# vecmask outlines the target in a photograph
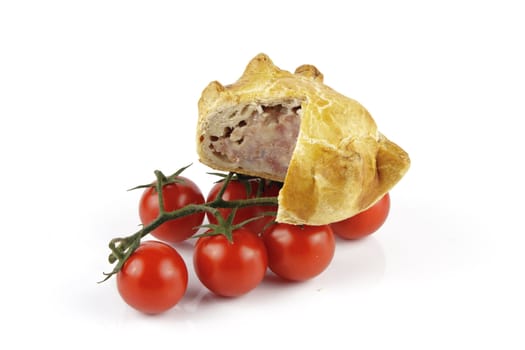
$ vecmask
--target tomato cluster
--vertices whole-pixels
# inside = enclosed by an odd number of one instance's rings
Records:
[[[232,215],[232,208],[219,207],[215,210],[199,211],[183,217],[163,222],[150,232],[158,241],[144,241],[125,261],[117,274],[117,285],[120,295],[129,305],[142,312],[152,314],[163,312],[177,304],[185,293],[188,282],[188,272],[184,260],[174,247],[175,243],[183,241],[195,235],[204,220],[205,213],[212,229],[200,235],[194,247],[193,258],[193,267],[198,278],[204,286],[217,295],[231,297],[242,295],[254,289],[264,278],[268,269],[281,278],[291,281],[304,281],[317,276],[327,268],[334,255],[336,243],[334,234],[344,239],[357,239],[373,233],[382,225],[388,214],[390,203],[387,193],[379,202],[367,210],[351,218],[334,224],[321,226],[293,225],[274,222],[275,217],[270,214],[278,209],[274,206],[253,205],[237,209]],[[162,186],[162,196],[157,193],[157,186],[147,187],[140,200],[139,212],[142,223],[145,227],[153,223],[161,213],[184,208],[190,205],[212,206],[221,192],[223,201],[237,201],[260,197],[277,197],[281,184],[260,179],[233,180],[227,181],[226,186],[221,182],[214,185],[205,200],[198,186],[188,178],[177,176],[171,182]],[[230,227],[223,227],[229,235],[220,230],[216,232],[213,228],[226,222]]]

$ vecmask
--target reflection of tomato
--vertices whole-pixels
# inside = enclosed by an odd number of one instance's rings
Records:
[[[238,200],[256,198],[259,184],[257,180],[242,181],[232,180],[228,184],[222,198],[224,200]],[[260,216],[265,212],[277,211],[277,206],[249,206],[237,210],[233,223],[236,224],[255,217]],[[255,233],[260,233],[267,223],[275,218],[271,216],[266,216],[248,223],[243,227]],[[280,188],[279,183],[269,183],[264,189],[261,196],[277,196]],[[224,183],[220,182],[213,186],[207,198],[208,202],[212,201],[217,198],[218,193]],[[231,209],[224,208],[219,208],[219,212],[225,220],[231,212]],[[206,213],[210,223],[216,224],[217,220],[211,213]],[[247,187],[249,185],[249,194]]]
[[[162,191],[164,202],[165,211],[167,212],[179,209],[189,204],[200,204],[204,203],[204,198],[200,190],[194,182],[182,176],[177,177],[181,182],[164,185]],[[198,230],[195,228],[202,224],[204,217],[204,213],[200,212],[173,220],[167,221],[151,232],[152,235],[161,240],[172,243],[183,241],[191,236]],[[155,186],[146,188],[140,200],[139,212],[142,223],[146,226],[158,217],[159,211],[158,195]]]
[[[147,241],[142,243],[131,255],[117,274],[117,284],[118,290],[124,301],[134,308],[145,313],[154,314],[163,312],[177,304],[186,291],[188,280],[188,273],[185,263],[177,251],[165,243],[154,241]]]
[[[265,274],[267,267],[267,253],[263,242],[251,231],[241,228],[233,232],[233,242],[229,242],[224,235],[204,236],[199,239],[195,246],[193,261],[196,274],[201,282],[210,290],[218,295],[232,297],[244,294],[255,288],[262,280]]]
[[[368,209],[350,218],[331,224],[333,231],[339,236],[345,239],[358,239],[371,234],[378,230],[384,223],[388,215],[390,207],[390,197],[387,192],[378,202]]]
[[[318,275],[327,268],[333,257],[335,250],[335,240],[331,229],[329,225],[318,226],[294,225],[279,223],[270,227],[262,236],[268,252],[268,264],[270,269],[277,275],[285,279],[297,281],[307,280]]]

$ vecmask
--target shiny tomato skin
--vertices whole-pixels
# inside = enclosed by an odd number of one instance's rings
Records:
[[[257,198],[258,182],[254,180],[247,181],[251,189],[249,196],[245,184],[240,181],[232,180],[228,184],[226,189],[222,197],[223,200],[239,200]],[[255,217],[260,216],[265,212],[273,211],[277,211],[277,206],[251,206],[249,207],[241,208],[237,210],[233,223],[236,224]],[[268,222],[272,221],[275,218],[270,216],[266,216],[248,223],[243,227],[255,233],[260,233]],[[214,185],[210,191],[207,198],[208,202],[212,201],[217,198],[218,193],[223,184],[222,182],[221,182]],[[265,188],[261,196],[277,196],[279,190],[276,185],[270,185]],[[231,212],[231,209],[224,208],[220,208],[219,211],[225,220]],[[214,224],[218,223],[216,219],[211,213],[207,213],[207,217],[210,223]]]
[[[224,235],[206,236],[200,237],[195,246],[193,261],[196,274],[200,281],[211,291],[219,296],[232,297],[243,295],[255,288],[264,278],[268,263],[266,249],[262,240],[249,230],[241,228],[233,232],[233,243],[230,243]]]
[[[329,225],[318,226],[298,225],[294,225],[278,223],[271,226],[263,235],[263,240],[266,246],[268,254],[268,264],[271,271],[282,278],[293,281],[302,281],[310,279],[318,275],[328,267],[335,253],[335,239],[332,230]]]
[[[175,306],[183,296],[186,290],[188,282],[188,273],[187,268],[180,254],[172,247],[162,242],[154,241],[145,241],[131,255],[117,274],[117,287],[121,296],[127,304],[144,313],[151,314],[161,313]]]
[[[187,178],[180,176],[177,177],[183,182],[164,185],[162,190],[164,201],[164,205],[166,212],[176,210],[190,204],[204,204],[204,197],[196,184]],[[152,235],[160,240],[171,243],[181,242],[193,235],[198,230],[197,227],[202,224],[204,217],[204,213],[200,212],[173,220],[167,221],[151,232]],[[145,190],[140,200],[139,207],[139,214],[143,225],[147,225],[157,218],[159,213],[158,193],[153,185]]]
[[[331,224],[332,229],[336,235],[344,239],[351,240],[359,239],[369,235],[375,232],[383,225],[387,218],[390,208],[390,197],[387,192],[376,204],[366,210],[350,218]]]
[[[271,223],[275,220],[276,216],[274,215],[266,215],[262,216],[263,213],[267,213],[272,212],[277,213],[278,207],[277,205],[273,206],[255,206],[256,215],[261,216],[261,218],[252,222],[248,223],[245,227],[260,236],[262,236],[264,230],[268,229]],[[261,197],[278,197],[280,189],[282,188],[282,183],[274,182],[272,181],[265,184]]]

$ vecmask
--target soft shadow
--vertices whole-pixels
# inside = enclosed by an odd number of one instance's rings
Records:
[[[334,283],[341,284],[350,284],[356,286],[368,286],[377,284],[383,279],[386,268],[386,257],[382,246],[379,240],[373,236],[370,236],[359,240],[349,240],[337,239],[337,245],[334,258],[327,272],[325,273],[329,274],[328,279]]]
[[[278,286],[279,288],[288,287],[292,287],[302,282],[297,282],[284,279],[278,276],[272,272],[268,269],[264,278],[262,282],[264,285],[271,286]]]

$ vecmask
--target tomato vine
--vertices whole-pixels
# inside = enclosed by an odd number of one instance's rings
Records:
[[[277,197],[259,197],[236,200],[224,200],[222,197],[230,181],[234,178],[241,178],[245,177],[232,172],[226,175],[222,181],[222,185],[215,199],[202,204],[190,204],[176,210],[170,211],[165,210],[163,194],[162,188],[166,185],[181,181],[176,177],[189,166],[180,169],[170,176],[166,176],[159,170],[155,170],[156,181],[152,184],[138,186],[131,189],[145,188],[154,186],[158,197],[159,209],[159,213],[158,217],[147,225],[143,225],[140,230],[128,236],[113,238],[108,245],[111,252],[108,258],[109,263],[115,265],[112,271],[103,273],[105,278],[98,283],[105,281],[120,271],[126,261],[140,245],[141,239],[150,233],[165,222],[201,212],[207,212],[217,218],[218,225],[203,225],[217,234],[224,234],[230,241],[232,229],[242,226],[252,220],[249,220],[236,225],[232,225],[232,218],[236,210],[240,208],[252,206],[277,206],[278,202]],[[232,215],[225,220],[219,212],[218,208],[223,208],[232,209]],[[268,212],[267,215],[276,214]],[[198,237],[202,235],[197,235],[193,237]]]

